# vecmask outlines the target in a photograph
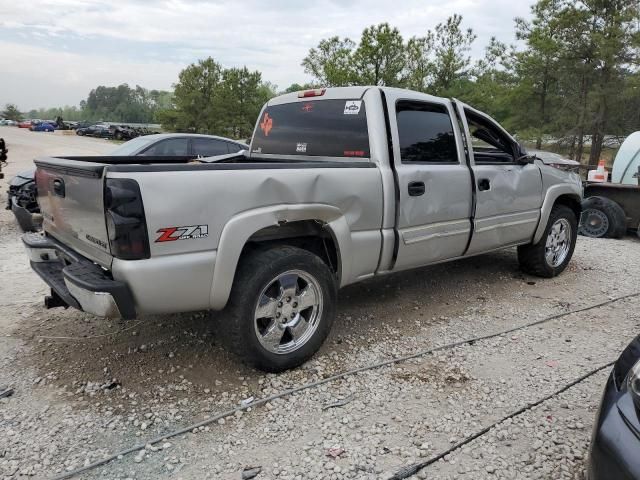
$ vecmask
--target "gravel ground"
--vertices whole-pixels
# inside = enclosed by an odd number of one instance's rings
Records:
[[[341,290],[338,317],[328,341],[315,358],[299,369],[278,375],[264,374],[243,366],[219,346],[215,333],[220,317],[203,313],[146,317],[134,322],[109,322],[73,310],[44,310],[41,304],[45,286],[29,268],[10,212],[0,211],[0,383],[14,387],[14,396],[0,400],[0,478],[49,478],[225,411],[250,398],[258,399],[350,369],[495,332],[636,292],[640,283],[639,241],[631,237],[617,241],[579,238],[573,262],[561,277],[544,280],[523,275],[511,250],[376,279]],[[239,479],[244,468],[261,466],[257,479],[387,478],[404,466],[428,459],[505,416],[557,390],[591,370],[613,360],[639,330],[638,296],[504,335],[447,349],[400,363],[351,375],[271,402],[151,446],[83,474],[78,478],[123,479]],[[412,477],[436,479],[581,479],[593,420],[607,373],[603,371],[563,393],[503,423]],[[108,142],[71,136],[41,134],[0,127],[10,149],[8,175],[27,167],[32,157],[47,153],[101,153],[113,147]],[[5,201],[6,180],[0,182],[0,203]]]

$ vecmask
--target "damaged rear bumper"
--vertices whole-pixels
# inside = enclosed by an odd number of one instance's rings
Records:
[[[133,296],[125,283],[113,280],[107,272],[94,263],[78,254],[53,238],[40,234],[27,233],[23,237],[23,242],[29,256],[32,269],[50,286],[56,298],[44,302],[47,307],[60,306],[70,306],[101,317],[131,319],[136,317]]]

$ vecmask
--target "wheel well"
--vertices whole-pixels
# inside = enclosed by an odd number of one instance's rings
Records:
[[[254,233],[247,241],[242,251],[241,256],[248,251],[274,245],[288,245],[297,247],[313,253],[322,259],[336,275],[340,274],[340,261],[339,248],[331,230],[326,223],[319,220],[302,220],[304,221],[284,222],[264,228]]]
[[[580,222],[581,213],[582,211],[581,202],[573,196],[569,195],[561,195],[556,199],[555,203],[564,205],[570,208],[576,215],[576,219]]]

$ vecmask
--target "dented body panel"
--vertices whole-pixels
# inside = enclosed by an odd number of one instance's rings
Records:
[[[404,90],[374,87],[329,88],[318,97],[306,98],[294,93],[272,99],[265,105],[258,119],[249,154],[220,158],[166,162],[137,160],[135,164],[95,158],[48,158],[38,160],[38,192],[45,218],[44,232],[98,265],[116,282],[129,288],[136,313],[164,313],[225,308],[237,268],[246,247],[265,240],[285,242],[298,235],[318,235],[335,250],[335,278],[339,288],[370,277],[537,241],[543,233],[552,206],[562,196],[580,200],[580,184],[571,175],[536,161],[491,164],[474,155],[470,126],[464,115],[484,115],[459,102]],[[133,221],[144,224],[147,248],[137,259],[126,259],[109,248],[115,237],[109,226],[110,205],[119,203],[108,196],[131,181],[139,190],[141,213]],[[442,140],[449,145],[449,156],[439,161],[407,159],[406,132],[402,131],[400,115],[433,110],[450,130]],[[277,137],[285,114],[295,115],[299,122],[307,122],[306,113],[326,111],[329,105],[338,105],[341,125],[365,128],[352,147],[349,136],[334,131],[336,156],[314,156],[314,148],[331,151],[332,145],[314,145],[321,132],[305,130],[298,139],[294,127]],[[61,177],[72,195],[56,198],[53,182]],[[518,148],[514,140],[497,125],[496,129]],[[282,144],[291,150],[274,153]]]

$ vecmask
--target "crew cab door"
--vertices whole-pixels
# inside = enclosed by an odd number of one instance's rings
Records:
[[[471,167],[474,176],[476,197],[472,239],[466,253],[470,255],[510,245],[525,243],[531,240],[538,224],[542,202],[542,177],[538,167],[532,163],[517,161],[522,153],[518,144],[503,128],[487,115],[461,103],[456,102],[467,138]]]
[[[393,150],[393,165],[397,179],[398,199],[396,216],[397,248],[394,270],[401,270],[461,256],[466,249],[471,229],[472,187],[470,170],[464,161],[462,139],[451,102],[424,94],[383,89],[389,116]]]

